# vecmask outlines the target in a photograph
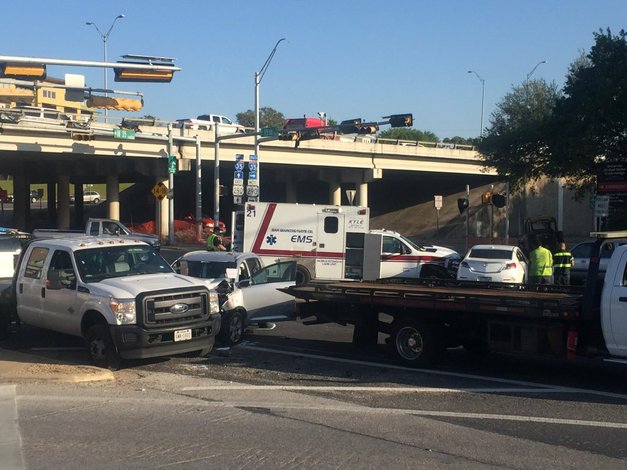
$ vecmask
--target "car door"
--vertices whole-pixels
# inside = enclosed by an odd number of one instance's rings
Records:
[[[614,279],[606,279],[606,286],[603,288],[611,288],[608,298],[607,307],[609,315],[609,331],[604,330],[604,334],[609,333],[609,341],[608,347],[613,354],[623,356],[627,356],[627,251],[624,251],[617,266],[624,266],[624,269],[616,272]]]
[[[80,335],[80,320],[82,296],[77,293],[77,277],[76,270],[73,264],[71,255],[68,251],[56,249],[53,253],[46,272],[44,293],[41,316],[45,327],[69,334]]]
[[[294,316],[295,300],[293,296],[282,292],[276,289],[284,288],[295,285],[296,267],[296,261],[284,261],[264,267],[258,270],[250,269],[251,275],[250,279],[240,280],[238,284],[241,291],[244,307],[248,313],[248,321],[273,321],[290,319]]]
[[[41,315],[45,293],[44,274],[49,252],[49,248],[39,247],[33,247],[26,255],[20,266],[16,284],[17,307],[18,316],[24,322],[36,326],[43,326]]]
[[[417,255],[411,256],[412,249],[396,237],[385,235],[382,237],[381,262],[380,274],[381,278],[398,277],[402,277],[419,278],[421,265]]]

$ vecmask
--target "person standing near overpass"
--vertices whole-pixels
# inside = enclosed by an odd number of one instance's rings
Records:
[[[222,238],[216,231],[212,231],[207,238],[207,251],[226,251],[226,247],[223,244]]]
[[[553,284],[553,258],[550,250],[549,250],[543,246],[543,242],[536,239],[533,242],[534,249],[530,253],[529,262],[529,284],[534,285],[545,284]]]
[[[574,259],[571,253],[566,248],[566,244],[562,241],[558,246],[558,251],[553,254],[553,273],[556,285],[570,285],[570,270],[574,263]]]

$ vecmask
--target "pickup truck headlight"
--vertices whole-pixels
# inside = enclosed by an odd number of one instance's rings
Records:
[[[115,317],[117,325],[130,324],[136,324],[136,305],[135,300],[123,300],[112,298],[110,300],[110,307]]]
[[[210,290],[209,294],[209,313],[213,315],[213,314],[217,314],[220,313],[220,306],[219,302],[218,293],[214,290]]]

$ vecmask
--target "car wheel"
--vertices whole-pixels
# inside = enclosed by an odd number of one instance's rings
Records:
[[[88,329],[86,336],[88,351],[92,361],[97,367],[108,368],[111,370],[119,370],[121,363],[121,359],[119,354],[114,345],[108,326],[105,324],[96,324]]]
[[[99,198],[94,198],[92,202],[94,204],[98,204],[100,202]]]
[[[392,340],[390,343],[393,348],[393,353],[399,362],[405,365],[416,367],[430,365],[434,363],[441,349],[440,342],[440,337],[435,326],[415,321],[411,319],[401,319],[393,322],[392,327]]]
[[[238,310],[227,312],[223,315],[221,328],[218,337],[225,345],[235,345],[240,343],[243,338],[245,326],[244,313]]]

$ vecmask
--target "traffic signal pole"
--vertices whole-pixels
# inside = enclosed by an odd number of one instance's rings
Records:
[[[469,203],[467,209],[466,207],[465,216],[465,248],[466,252],[468,251],[469,247],[469,215],[470,205]],[[470,201],[470,186],[466,184],[466,197],[467,201]]]

